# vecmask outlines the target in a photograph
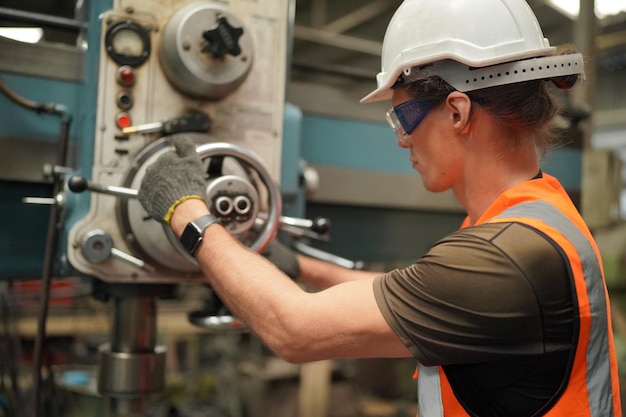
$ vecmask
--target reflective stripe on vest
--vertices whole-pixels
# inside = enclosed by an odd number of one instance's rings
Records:
[[[525,202],[508,208],[491,220],[508,218],[515,219],[525,218],[540,221],[558,231],[569,240],[577,252],[581,261],[592,317],[586,355],[587,368],[586,379],[590,416],[595,417],[614,416],[612,392],[607,307],[603,280],[596,278],[601,277],[601,268],[591,243],[581,231],[570,219],[548,202],[536,200],[529,202]],[[418,364],[418,404],[420,417],[440,417],[444,415],[439,367],[428,367]]]
[[[418,390],[418,417],[443,417],[443,403],[441,395],[441,389],[439,373],[439,367],[435,366],[427,367],[418,362],[418,382],[417,386]]]

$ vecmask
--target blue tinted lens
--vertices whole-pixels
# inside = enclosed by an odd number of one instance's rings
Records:
[[[434,105],[434,103],[430,101],[425,101],[414,98],[394,107],[393,110],[397,118],[407,135],[411,134],[423,120]]]

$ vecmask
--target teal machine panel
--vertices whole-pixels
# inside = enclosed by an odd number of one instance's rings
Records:
[[[49,204],[25,203],[26,198],[52,198],[52,181],[44,176],[44,164],[54,165],[61,127],[60,116],[28,110],[8,99],[6,95],[0,93],[0,138],[4,151],[0,159],[0,216],[5,220],[0,228],[0,279],[37,279],[42,273],[50,208]],[[4,61],[0,76],[12,91],[25,99],[44,104],[54,103],[64,108],[71,119],[69,132],[68,155],[74,169],[79,170],[92,166],[93,138],[97,100],[97,68],[100,49],[100,14],[111,6],[112,0],[103,0],[96,2],[86,2],[84,40],[88,47],[71,55],[82,69],[81,76],[73,80],[58,73],[65,67],[56,68],[52,64],[40,71],[49,75],[24,74],[10,67],[9,62],[20,58],[18,43],[3,43],[0,47],[0,60]],[[57,246],[60,250],[54,255],[55,275],[66,275],[74,273],[67,263],[64,248],[69,225],[89,210],[88,195],[67,194]],[[37,63],[36,56],[31,64],[35,67],[46,63]],[[45,54],[55,54],[54,48]],[[17,50],[18,55],[10,55]]]

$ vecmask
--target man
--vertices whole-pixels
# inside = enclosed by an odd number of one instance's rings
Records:
[[[140,201],[153,217],[168,224],[179,237],[191,221],[200,224],[203,238],[193,252],[210,285],[236,316],[243,320],[277,355],[294,363],[334,358],[415,357],[418,362],[419,416],[622,416],[608,298],[598,250],[587,227],[556,179],[540,171],[538,150],[546,146],[557,107],[545,81],[569,89],[584,72],[580,54],[557,55],[544,36],[529,6],[522,0],[492,0],[470,1],[407,0],[398,8],[385,34],[378,87],[362,101],[392,99],[386,117],[427,189],[436,193],[451,189],[468,214],[462,229],[441,240],[415,264],[385,274],[349,270],[301,256],[297,258],[299,278],[323,290],[312,294],[304,291],[267,260],[245,248],[208,214],[202,165],[190,140],[176,142],[176,151],[161,158],[148,169],[139,192]]]

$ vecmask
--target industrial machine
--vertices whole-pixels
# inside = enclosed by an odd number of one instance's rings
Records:
[[[140,412],[148,395],[164,390],[165,350],[156,344],[156,297],[166,296],[173,283],[200,279],[198,266],[181,248],[176,238],[162,224],[148,217],[135,198],[144,170],[161,155],[172,148],[169,140],[175,135],[189,135],[198,143],[197,151],[207,165],[207,200],[226,228],[254,250],[261,250],[275,237],[281,213],[281,198],[279,188],[287,44],[287,1],[260,2],[238,1],[224,2],[196,1],[188,2],[116,1],[102,16],[101,38],[103,43],[99,59],[98,100],[92,171],[69,179],[69,189],[74,192],[91,191],[90,212],[70,229],[68,240],[68,261],[81,272],[98,280],[97,290],[113,301],[111,342],[100,350],[99,392],[110,398],[113,413]],[[212,315],[204,325],[218,329],[232,324],[234,318]],[[203,324],[206,317],[194,318]]]
[[[224,223],[233,234],[241,235],[255,227],[262,205],[267,215],[250,246],[257,250],[274,236],[280,212],[280,198],[275,182],[279,182],[284,100],[287,5],[278,1],[260,11],[246,3],[233,2],[227,6],[210,2],[193,2],[180,8],[180,3],[165,2],[155,8],[154,2],[124,1],[102,16],[102,47],[98,81],[98,102],[94,140],[94,158],[90,182],[84,178],[70,178],[69,187],[76,192],[92,190],[90,213],[70,230],[68,255],[71,263],[82,272],[108,282],[151,282],[178,281],[181,273],[197,273],[197,266],[180,251],[176,242],[159,223],[147,217],[129,189],[136,190],[146,167],[170,147],[168,139],[175,134],[193,135],[202,158],[207,161],[208,197]]]

